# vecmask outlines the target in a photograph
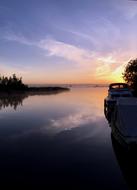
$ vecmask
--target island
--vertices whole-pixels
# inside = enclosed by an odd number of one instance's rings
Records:
[[[0,77],[0,95],[3,95],[9,93],[27,93],[29,95],[42,94],[46,94],[44,93],[48,94],[57,93],[64,91],[68,91],[71,90],[67,87],[54,86],[40,87],[30,87],[22,82],[22,77],[19,78],[18,79],[14,73],[13,75],[9,77],[5,77],[5,76]]]
[[[10,77],[6,77],[4,76],[0,77],[0,110],[9,106],[14,108],[16,110],[18,106],[23,104],[23,100],[29,97],[29,96],[42,95],[53,95],[58,94],[64,92],[66,92],[70,90],[70,88],[57,86],[37,87],[30,87],[22,82],[22,78],[17,78],[15,74],[14,74]]]

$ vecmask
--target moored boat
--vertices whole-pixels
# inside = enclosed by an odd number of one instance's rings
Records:
[[[132,144],[137,145],[137,98],[133,97],[129,98],[119,98],[116,103],[114,107],[114,108],[111,119],[110,125],[112,130],[112,134],[114,135],[116,139],[123,143],[123,142],[129,145],[129,144],[131,145]]]
[[[108,94],[109,95],[105,98],[104,103],[104,112],[105,116],[110,124],[111,120],[112,113],[114,109],[114,107],[117,101],[120,97],[131,97],[133,96],[131,91],[129,87],[126,83],[113,83],[109,85]]]
[[[108,95],[105,99],[104,102],[104,112],[107,119],[113,135],[120,143],[124,143],[130,145],[132,144],[137,145],[137,98],[132,96],[132,92],[131,91],[127,85],[123,83],[114,83],[116,84],[112,84],[109,86]],[[115,86],[117,86],[116,88],[112,88]]]

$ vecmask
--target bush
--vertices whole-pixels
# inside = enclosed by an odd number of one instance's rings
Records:
[[[125,70],[123,74],[123,78],[129,85],[134,91],[134,92],[137,96],[137,59],[133,59],[135,60],[130,60],[127,65],[126,64]]]

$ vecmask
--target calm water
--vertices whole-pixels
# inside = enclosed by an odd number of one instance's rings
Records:
[[[47,189],[51,189],[51,187],[60,187],[72,189],[103,189],[108,190],[114,189],[127,190],[128,176],[124,174],[124,170],[119,161],[118,156],[121,158],[120,152],[115,140],[111,139],[111,131],[105,118],[103,112],[103,100],[107,93],[107,89],[102,87],[103,88],[74,88],[69,92],[65,92],[51,95],[19,96],[7,98],[0,98],[0,176],[1,184],[20,187],[24,186],[37,187],[47,187]]]

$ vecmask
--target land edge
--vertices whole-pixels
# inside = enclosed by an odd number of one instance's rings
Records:
[[[29,87],[26,89],[21,90],[23,89],[15,90],[11,89],[1,90],[0,91],[0,95],[4,95],[19,94],[26,94],[30,95],[37,94],[51,94],[67,91],[71,90],[69,89],[71,88],[63,87]]]

